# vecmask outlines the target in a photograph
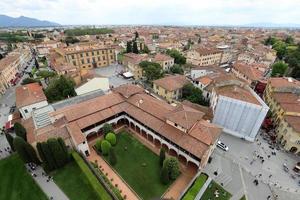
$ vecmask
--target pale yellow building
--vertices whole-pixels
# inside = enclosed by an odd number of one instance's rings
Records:
[[[153,88],[154,92],[160,96],[165,98],[169,103],[171,103],[175,102],[182,97],[182,90],[183,86],[189,83],[189,82],[184,75],[171,75],[160,79],[153,81]]]
[[[81,69],[91,69],[100,67],[104,67],[112,64],[116,62],[116,59],[115,50],[112,46],[108,45],[94,44],[90,43],[86,44],[82,43],[84,44],[78,44],[73,46],[69,46],[64,48],[55,49],[56,51],[57,52],[63,55],[65,59],[65,61]]]
[[[300,82],[292,78],[270,78],[266,87],[264,95],[264,99],[270,108],[272,115],[272,120],[277,134],[277,138],[285,150],[296,154],[300,156]]]
[[[156,54],[152,60],[153,60],[153,62],[159,63],[163,69],[165,71],[169,71],[170,69],[174,64],[174,58],[171,57],[165,54],[161,54],[159,53],[157,54]]]
[[[143,74],[143,70],[139,65],[139,63],[143,61],[147,61],[148,59],[148,55],[146,54],[139,54],[131,53],[127,53],[123,55],[123,61],[122,61],[124,66],[125,66],[126,71],[128,71],[132,73],[135,80],[142,78]]]
[[[187,62],[194,65],[203,66],[216,65],[220,64],[222,57],[222,53],[221,51],[217,49],[205,48],[199,48],[190,50],[186,53]]]

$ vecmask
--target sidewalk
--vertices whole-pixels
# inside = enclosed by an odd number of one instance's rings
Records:
[[[54,183],[53,179],[51,179],[48,183],[47,181],[48,177],[47,176],[43,176],[42,173],[45,173],[43,169],[39,166],[35,169],[34,173],[38,176],[33,178],[36,182],[41,188],[46,195],[50,198],[51,197],[53,197],[53,200],[69,200],[69,199],[58,186]]]

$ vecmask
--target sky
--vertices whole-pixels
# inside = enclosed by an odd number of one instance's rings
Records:
[[[256,23],[293,24],[300,24],[300,0],[112,0],[111,0],[0,0],[0,13],[14,17],[24,16],[29,17],[56,22],[65,25],[72,25],[95,24],[99,25],[112,24],[120,25],[121,24],[180,25],[244,25]]]

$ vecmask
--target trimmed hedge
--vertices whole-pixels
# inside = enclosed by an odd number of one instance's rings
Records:
[[[92,187],[95,191],[100,200],[105,200],[112,200],[112,199],[105,189],[103,187],[99,182],[87,165],[77,152],[72,152],[72,155],[75,161],[83,173],[84,173]]]
[[[205,183],[208,177],[204,174],[200,174],[199,178],[198,176],[197,178],[190,189],[187,192],[182,199],[183,200],[194,200],[198,193],[201,189]]]

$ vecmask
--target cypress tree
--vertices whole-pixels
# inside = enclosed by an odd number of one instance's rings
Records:
[[[38,141],[36,148],[37,146],[37,150],[40,157],[42,161],[45,166],[48,166],[47,160],[45,155],[42,149],[42,144],[39,142]]]
[[[160,161],[160,166],[163,166],[163,162],[164,162],[166,156],[165,155],[165,150],[166,149],[162,148],[160,149],[160,153],[159,157],[160,155],[159,159],[160,157],[159,163]]]
[[[66,162],[64,154],[64,151],[59,143],[57,139],[53,138],[50,138],[47,142],[49,146],[51,152],[55,161],[57,167],[59,168],[63,166]]]
[[[13,141],[13,145],[15,148],[15,149],[19,155],[22,160],[26,163],[27,163],[31,162],[31,158],[29,154],[28,153],[25,148],[26,142],[21,137],[17,136],[18,137],[15,137]]]
[[[65,156],[64,161],[65,159],[65,165],[69,160],[69,155],[68,150],[64,141],[62,138],[59,138],[57,139],[64,153],[64,158]]]
[[[117,159],[113,148],[111,148],[109,154],[109,161],[111,165],[115,165],[117,163]]]
[[[127,41],[126,52],[127,53],[131,53],[132,51],[132,42],[131,41]]]
[[[29,156],[30,160],[30,162],[32,162],[36,164],[40,164],[40,160],[38,158],[35,150],[32,146],[32,145],[26,142],[25,141],[25,145],[24,148]]]
[[[170,180],[169,175],[168,168],[164,166],[161,171],[161,175],[160,179],[161,177],[161,182],[166,185],[167,184],[168,184]]]
[[[41,148],[45,156],[46,161],[47,160],[46,164],[47,164],[46,168],[50,171],[57,168],[54,157],[53,156],[51,152],[47,142],[42,142],[41,144]]]
[[[22,138],[26,141],[27,141],[26,133],[26,129],[22,126],[23,125],[17,122],[14,124],[14,128],[16,135]]]
[[[11,134],[7,133],[5,135],[8,142],[13,152],[14,150],[15,152],[15,149],[13,143],[14,138],[13,138]]]
[[[133,43],[132,50],[132,52],[138,54],[139,53],[137,43],[135,40]]]

